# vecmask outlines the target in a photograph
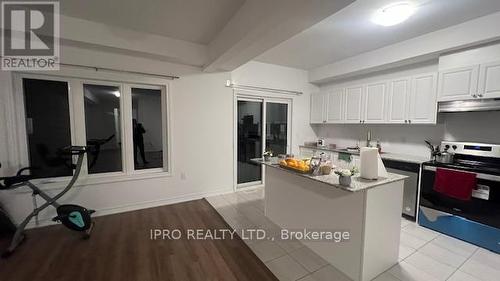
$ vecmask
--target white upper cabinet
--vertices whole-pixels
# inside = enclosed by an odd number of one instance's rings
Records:
[[[380,82],[366,85],[365,91],[364,104],[364,114],[363,123],[384,123],[386,118],[385,119],[387,92],[387,82]]]
[[[346,88],[345,93],[345,115],[344,113],[345,118],[344,123],[362,123],[362,112],[363,90],[363,86],[356,86],[354,87],[350,87]]]
[[[409,106],[409,123],[422,124],[436,124],[437,108],[436,96],[437,76],[434,72],[428,74],[423,74],[412,77],[412,85]]]
[[[500,98],[500,61],[491,63],[482,64],[480,68],[479,89],[478,97],[482,98]]]
[[[439,88],[438,101],[445,101],[462,100],[473,99],[477,97],[478,91],[479,65],[470,66],[457,68],[441,71],[439,75]]]
[[[327,123],[342,123],[344,118],[343,113],[343,105],[344,89],[336,89],[329,92],[328,91],[327,97],[328,101],[327,104],[326,119]]]
[[[327,103],[326,94],[324,93],[311,94],[310,120],[311,125],[312,124],[316,124],[325,123],[326,121],[326,101]]]
[[[409,105],[411,82],[411,78],[401,78],[389,82],[388,110],[388,123],[408,123],[408,117]]]
[[[432,73],[421,74],[408,77],[396,78],[359,85],[349,85],[344,88],[323,90],[321,94],[312,95],[311,106],[311,124],[321,124],[325,123],[332,124],[435,124],[437,113],[437,91],[438,75],[436,71]]]

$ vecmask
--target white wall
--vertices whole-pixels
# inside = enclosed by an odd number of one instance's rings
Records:
[[[209,194],[232,191],[233,178],[232,133],[232,95],[231,90],[225,87],[225,81],[230,78],[230,73],[217,73],[213,74],[195,73],[172,82],[170,92],[171,98],[172,168],[172,176],[101,184],[89,184],[75,188],[71,193],[65,196],[63,202],[71,202],[98,210],[98,214],[103,214],[185,200],[204,196]],[[1,202],[5,204],[10,214],[18,221],[31,211],[30,193],[20,193],[21,190],[0,193]],[[52,208],[49,213],[45,213],[40,216],[42,220],[49,218],[54,214]],[[11,76],[4,72],[1,72],[0,77]],[[5,145],[2,141],[2,151],[6,149]],[[1,131],[0,136],[5,135],[5,131]]]
[[[443,120],[444,126],[445,124],[443,139],[451,141],[464,141],[479,142],[500,144],[500,129],[498,125],[498,120],[500,120],[500,111],[494,111],[490,112],[481,112],[459,113],[452,113],[440,114]]]
[[[495,112],[444,113],[439,114],[438,118],[439,120],[437,125],[315,125],[314,129],[319,138],[324,138],[329,143],[336,143],[339,147],[354,146],[358,140],[361,146],[365,144],[367,131],[371,131],[373,140],[380,139],[384,151],[388,152],[406,154],[420,156],[429,156],[429,151],[424,142],[425,139],[437,144],[443,140],[493,143],[500,144],[500,129],[493,127],[500,119],[500,111]]]
[[[172,149],[172,176],[98,184],[89,184],[75,188],[71,193],[65,196],[63,202],[71,202],[98,210],[98,214],[110,213],[202,197],[214,193],[233,191],[233,167],[232,132],[233,102],[231,89],[225,87],[225,81],[230,79],[230,73],[225,72],[210,74],[202,73],[200,69],[189,66],[179,65],[116,53],[107,53],[91,49],[82,49],[74,47],[63,47],[63,62],[86,65],[98,60],[100,66],[148,72],[148,67],[155,73],[182,75],[182,78],[171,82],[170,86]],[[4,102],[12,92],[11,73],[0,71],[0,93],[1,107],[0,118],[0,160],[4,165],[0,171],[10,174],[19,167],[14,154],[8,164],[6,150],[16,153],[11,142],[10,146],[5,139],[7,135],[11,136],[16,134],[11,130],[6,130],[7,121],[3,114],[14,114],[13,107]],[[31,194],[19,191],[0,192],[0,202],[5,205],[17,222],[32,210]],[[41,214],[41,220],[49,218],[54,214],[52,208],[49,213]],[[71,53],[70,61],[64,60]]]
[[[486,63],[495,62],[500,59],[500,44],[491,44],[480,47],[476,47],[452,53],[446,55],[440,56],[439,61],[439,70],[445,70],[449,69],[462,67],[466,66],[477,65],[481,63]]]
[[[314,139],[315,135],[309,124],[309,94],[316,89],[307,82],[307,73],[304,71],[253,62],[243,66],[233,73],[202,73],[199,69],[167,63],[162,66],[161,62],[135,57],[129,57],[123,54],[105,53],[95,50],[89,50],[70,47],[73,63],[81,64],[99,58],[102,64],[119,69],[122,65],[130,69],[137,64],[137,71],[145,71],[150,64],[156,72],[181,74],[181,79],[172,81],[170,85],[172,152],[172,176],[114,182],[103,184],[90,184],[83,180],[60,202],[70,202],[97,210],[100,215],[148,207],[198,198],[212,194],[233,191],[233,90],[224,86],[227,79],[232,79],[243,84],[305,91],[305,95],[294,98],[293,115],[293,140],[296,152],[299,143],[306,139]],[[31,195],[24,189],[0,193],[0,201],[17,222],[32,210]],[[0,72],[1,89],[0,98],[3,108],[8,106],[2,101],[12,93],[11,74],[7,72]],[[0,112],[0,159],[4,162],[5,150],[13,150],[12,145],[6,145],[5,134],[13,135],[13,131],[7,132],[5,126],[6,120]],[[52,208],[40,215],[40,219],[44,223],[55,214]],[[18,168],[18,163],[10,163],[12,168],[0,169],[8,174]],[[14,114],[10,105],[6,114]]]
[[[293,98],[292,115],[292,153],[299,154],[298,146],[308,140],[313,140],[317,137],[309,124],[310,100],[311,93],[318,91],[317,87],[309,83],[307,71],[286,67],[252,61],[244,65],[233,71],[231,75],[233,83],[244,85],[298,91],[304,92],[301,96],[282,95],[285,98]]]
[[[429,151],[423,141],[427,139],[433,142],[440,142],[443,130],[443,126],[439,125],[436,126],[424,125],[334,125],[320,125],[314,126],[319,138],[325,139],[327,143],[334,143],[340,148],[351,146],[355,146],[358,142],[360,147],[365,145],[368,130],[372,131],[372,140],[380,139],[383,150],[387,152],[415,155],[427,156]]]

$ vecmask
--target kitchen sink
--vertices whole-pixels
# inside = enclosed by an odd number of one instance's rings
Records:
[[[351,150],[344,148],[342,149],[336,149],[337,151],[343,153],[341,152],[350,153],[355,153],[359,154],[360,152],[360,150]],[[380,155],[388,153],[383,151],[379,153],[382,154]]]

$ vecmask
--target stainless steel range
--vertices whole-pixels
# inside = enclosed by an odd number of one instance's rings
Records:
[[[454,154],[454,160],[450,163],[441,163],[433,161],[423,163],[422,170],[422,178],[418,221],[420,225],[494,251],[500,254],[500,145],[490,144],[459,142],[449,142],[443,141],[441,147]],[[447,185],[447,191],[443,191],[442,184]],[[462,178],[469,183],[462,182]],[[469,191],[465,185],[469,185]]]

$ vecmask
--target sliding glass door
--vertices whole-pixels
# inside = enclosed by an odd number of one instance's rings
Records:
[[[270,102],[266,102],[266,107],[265,122],[266,128],[265,132],[266,140],[265,146],[267,151],[272,151],[272,153],[276,155],[281,154],[288,154],[288,118],[289,116],[288,111],[289,107],[288,103],[282,103],[274,102],[268,101]]]
[[[261,157],[263,146],[262,142],[263,132],[262,128],[263,112],[263,102],[258,100],[242,99],[238,99],[237,104],[237,185],[246,184],[248,185],[261,183],[262,174],[261,167],[250,162],[251,159]]]
[[[274,155],[281,154],[285,154],[289,152],[289,139],[290,132],[289,128],[290,110],[290,102],[287,100],[269,100],[265,98],[254,98],[238,97],[236,101],[236,141],[237,145],[236,158],[236,182],[237,188],[258,185],[262,184],[262,176],[263,170],[261,166],[251,162],[252,158],[261,158],[264,151],[272,151]]]

